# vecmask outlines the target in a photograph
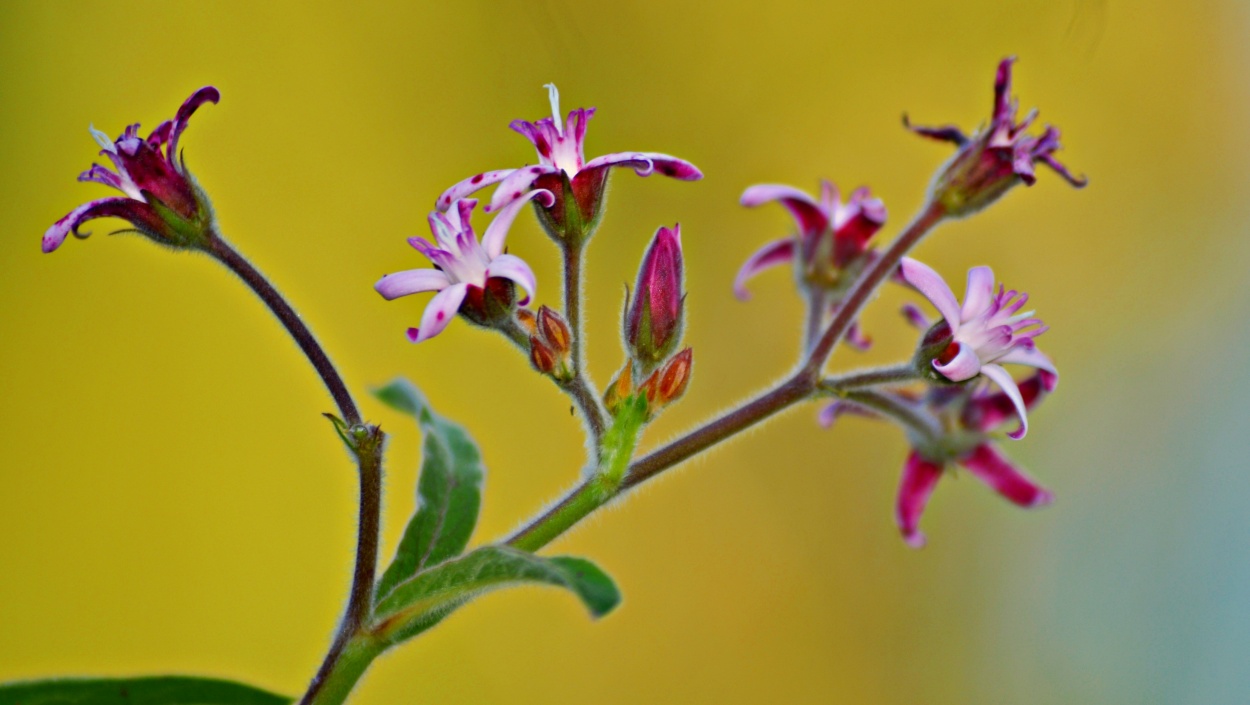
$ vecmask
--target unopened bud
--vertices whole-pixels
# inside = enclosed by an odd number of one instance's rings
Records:
[[[556,373],[558,361],[555,353],[536,336],[530,336],[530,359],[532,364],[536,370],[545,375],[552,376]]]
[[[624,332],[631,356],[644,374],[652,370],[670,355],[680,341],[683,326],[684,296],[682,292],[683,264],[680,240],[680,225],[670,230],[663,227],[658,230],[645,255],[639,271],[633,298],[626,310]]]
[[[693,355],[691,348],[686,348],[669,360],[659,373],[659,381],[657,391],[657,401],[659,405],[666,405],[675,401],[683,395],[688,385],[692,373]]]
[[[565,319],[558,312],[545,305],[540,308],[536,318],[536,331],[556,354],[561,357],[567,356],[571,350],[571,331]]]
[[[537,330],[536,317],[533,311],[527,308],[523,308],[516,311],[516,319],[518,323],[527,334],[534,335]]]
[[[604,404],[610,414],[615,415],[624,401],[630,396],[633,390],[632,377],[632,362],[627,360],[624,366],[608,386],[604,394]]]

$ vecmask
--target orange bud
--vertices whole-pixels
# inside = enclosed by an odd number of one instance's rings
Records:
[[[556,370],[558,361],[554,352],[548,347],[536,336],[531,336],[530,341],[531,348],[530,353],[530,360],[536,370],[545,375],[553,375]]]
[[[559,313],[544,304],[539,310],[536,320],[536,327],[538,332],[551,349],[560,357],[565,356],[571,349],[571,332],[567,323]]]
[[[517,321],[526,332],[532,335],[536,332],[536,320],[535,315],[531,310],[523,308],[516,311],[516,317]]]
[[[670,359],[658,373],[659,379],[657,386],[657,397],[660,405],[666,405],[680,398],[684,393],[688,385],[692,373],[693,355],[691,348],[686,348]],[[648,397],[649,403],[652,398],[649,392]]]
[[[624,366],[607,388],[604,395],[604,403],[609,413],[615,415],[620,404],[632,394],[632,361],[627,360]]]

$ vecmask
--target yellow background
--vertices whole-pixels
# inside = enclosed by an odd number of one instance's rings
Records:
[[[930,547],[907,551],[891,518],[904,441],[895,429],[852,418],[827,433],[814,424],[815,406],[791,413],[655,482],[552,548],[593,558],[620,582],[626,601],[598,624],[568,594],[534,588],[490,595],[377,663],[359,690],[357,702],[536,703],[1241,703],[1250,691],[1250,576],[1248,395],[1247,76],[1250,11],[1242,1],[983,0],[963,2],[539,2],[411,3],[402,8],[307,2],[3,2],[0,17],[0,680],[63,674],[191,673],[224,676],[296,695],[315,669],[344,602],[354,542],[354,471],[321,413],[332,405],[306,363],[250,292],[205,257],[176,255],[96,223],[97,236],[42,256],[37,241],[51,221],[106,189],[73,181],[97,153],[87,123],[114,134],[136,119],[150,129],[199,85],[217,84],[224,99],[198,113],[181,143],[232,241],[284,290],[318,333],[371,417],[391,432],[382,552],[388,560],[412,507],[418,436],[407,420],[367,398],[364,390],[402,373],[418,383],[440,411],[472,427],[490,470],[477,544],[501,536],[576,479],[584,448],[565,400],[500,339],[458,321],[433,342],[410,346],[401,331],[419,320],[421,296],[386,304],[370,288],[379,275],[425,262],[406,245],[443,187],[475,172],[533,161],[533,151],[506,123],[547,114],[543,82],[557,82],[566,108],[597,105],[586,153],[657,149],[693,160],[708,176],[699,184],[615,174],[607,218],[589,253],[590,372],[603,384],[617,367],[620,294],[656,226],[682,222],[696,375],[686,400],[647,432],[648,448],[780,376],[795,357],[800,307],[785,273],[762,276],[747,305],[730,297],[731,277],[750,251],[791,227],[781,208],[746,211],[735,200],[753,182],[870,184],[891,209],[883,241],[911,216],[946,148],[906,134],[898,117],[972,127],[987,119],[996,60],[1018,53],[1017,94],[1065,132],[1061,159],[1093,182],[1078,193],[1048,172],[974,219],[947,225],[917,251],[961,289],[965,268],[988,262],[1009,285],[1026,289],[1052,330],[1041,341],[1063,371],[1061,390],[1034,415],[1031,435],[1007,450],[1059,495],[1053,508],[1022,513],[968,478],[943,482],[924,521]],[[870,355],[838,354],[836,368],[908,355],[914,336],[896,313],[905,295],[888,290],[865,320],[878,345]],[[527,215],[508,241],[539,272],[539,301],[558,301],[556,251]]]

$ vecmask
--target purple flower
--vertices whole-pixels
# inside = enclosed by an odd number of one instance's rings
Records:
[[[970,214],[993,202],[1018,183],[1031,185],[1036,181],[1035,164],[1041,162],[1056,172],[1073,186],[1080,188],[1088,183],[1084,177],[1075,177],[1053,155],[1060,147],[1058,128],[1047,126],[1040,135],[1029,135],[1024,132],[1035,120],[1038,113],[1033,109],[1020,123],[1016,122],[1017,102],[1011,95],[1012,65],[1016,58],[1010,57],[1001,61],[997,70],[993,110],[989,126],[970,137],[953,125],[935,128],[912,126],[904,115],[904,125],[921,136],[953,143],[958,146],[958,151],[937,176],[931,188],[931,198],[942,205],[947,215],[962,216]]]
[[[1041,369],[1053,374],[1058,374],[1049,358],[1037,350],[1034,339],[1048,329],[1031,311],[1020,312],[1029,295],[1005,290],[1000,284],[995,292],[993,273],[989,267],[975,267],[969,270],[966,296],[961,307],[946,282],[931,268],[913,259],[904,258],[899,268],[905,281],[921,292],[940,312],[945,320],[926,333],[918,362],[940,374],[941,378],[928,374],[930,378],[961,382],[982,374],[1003,389],[1014,404],[1021,421],[1020,429],[1007,435],[1021,439],[1027,431],[1026,406],[1012,377],[999,363],[1016,363]]]
[[[534,190],[502,209],[487,228],[480,243],[470,224],[470,217],[478,202],[474,199],[459,200],[450,212],[431,212],[428,221],[436,243],[414,236],[407,241],[435,265],[436,269],[416,269],[386,275],[375,284],[375,290],[388,300],[416,293],[432,291],[438,292],[427,304],[419,327],[407,330],[410,341],[417,343],[439,335],[458,311],[479,325],[491,325],[512,314],[514,306],[514,284],[520,285],[527,295],[519,304],[524,306],[536,290],[535,277],[529,265],[518,257],[503,252],[507,232],[520,209],[532,198],[550,202],[552,195],[544,190]]]
[[[627,152],[610,154],[585,161],[583,145],[588,122],[595,112],[595,108],[580,108],[569,113],[566,121],[561,124],[558,92],[554,84],[547,84],[553,116],[533,122],[515,120],[509,126],[527,138],[538,151],[539,165],[479,173],[447,189],[436,201],[437,210],[447,212],[453,202],[490,185],[498,184],[486,212],[502,209],[534,188],[546,189],[554,195],[554,201],[538,211],[545,228],[556,237],[564,237],[573,225],[583,238],[589,237],[601,215],[609,167],[630,166],[642,177],[656,172],[682,180],[698,180],[703,174],[690,163],[668,155],[651,152]]]
[[[56,250],[71,233],[82,239],[90,234],[79,232],[80,224],[96,218],[114,217],[129,221],[134,230],[160,243],[181,247],[204,246],[212,225],[212,212],[207,199],[187,170],[177,151],[178,142],[191,116],[203,103],[217,103],[221,96],[216,88],[208,86],[195,91],[181,106],[174,119],[163,122],[154,129],[145,140],[138,136],[139,124],[130,125],[116,141],[92,127],[91,133],[102,148],[100,154],[109,158],[117,171],[95,164],[78,177],[79,181],[94,181],[120,190],[126,197],[111,197],[91,201],[78,207],[52,225],[42,238],[42,250],[46,253]]]
[[[1036,374],[1019,384],[1017,394],[997,393],[982,393],[959,397],[963,404],[946,404],[956,416],[960,432],[952,435],[944,447],[912,450],[904,465],[896,503],[896,519],[904,539],[910,546],[918,548],[924,545],[925,537],[918,527],[922,514],[948,462],[953,460],[1006,499],[1019,506],[1029,508],[1044,506],[1053,502],[1054,496],[1002,455],[988,436],[1012,417],[1020,404],[1030,409],[1057,386],[1057,376],[1047,370],[1039,370]]]
[[[633,297],[624,318],[624,335],[640,375],[645,375],[666,359],[673,351],[681,338],[683,322],[683,263],[680,236],[680,225],[673,228],[660,227],[646,252],[639,270]]]

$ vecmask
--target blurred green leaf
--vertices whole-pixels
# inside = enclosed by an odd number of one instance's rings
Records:
[[[217,679],[177,676],[152,676],[131,678],[72,678],[0,684],[0,705],[288,705],[294,699],[281,696],[246,685]]]
[[[374,393],[385,404],[416,418],[424,434],[423,456],[417,491],[417,510],[407,526],[394,560],[379,580],[374,601],[380,601],[397,585],[429,566],[436,565],[461,553],[467,544],[474,528],[480,508],[482,484],[485,472],[477,446],[463,427],[435,414],[416,387],[405,379],[398,379]]]
[[[568,557],[546,558],[506,546],[487,546],[427,570],[399,585],[378,604],[375,614],[376,631],[388,641],[394,643],[410,638],[436,624],[456,608],[477,596],[497,588],[522,584],[548,584],[564,587],[575,592],[595,618],[605,615],[620,603],[620,594],[613,580],[592,563],[583,559]]]

